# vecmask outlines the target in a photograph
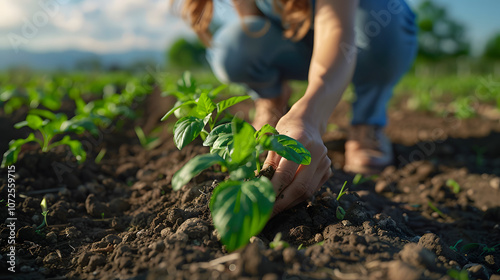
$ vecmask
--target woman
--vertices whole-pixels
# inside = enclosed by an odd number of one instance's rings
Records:
[[[348,84],[353,81],[357,100],[353,105],[352,127],[346,146],[346,171],[368,174],[378,172],[392,162],[391,144],[381,131],[386,124],[386,106],[395,85],[412,63],[417,49],[415,16],[403,0],[232,0],[233,6],[240,20],[232,20],[232,7],[209,0],[184,0],[184,15],[200,37],[209,47],[207,58],[216,76],[224,82],[234,82],[247,84],[256,100],[256,117],[253,123],[256,129],[267,123],[275,125],[278,131],[300,141],[312,153],[312,163],[305,167],[284,159],[271,151],[264,164],[276,169],[272,182],[278,195],[275,205],[274,214],[294,206],[311,196],[331,175],[331,163],[321,137],[327,127],[327,122]],[[287,80],[308,80],[308,86],[302,98],[286,111],[290,90]],[[219,20],[213,20],[214,11],[219,13]]]

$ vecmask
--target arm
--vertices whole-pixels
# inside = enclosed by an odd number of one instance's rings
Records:
[[[272,165],[276,171],[272,179],[273,185],[277,194],[273,215],[298,204],[313,195],[316,190],[333,174],[330,167],[331,162],[327,155],[327,150],[320,136],[325,132],[328,119],[341,98],[342,94],[351,80],[355,65],[355,58],[353,54],[342,50],[350,46],[354,46],[354,19],[358,0],[317,0],[316,4],[314,48],[309,73],[309,84],[304,95],[277,124],[277,130],[282,133],[298,140],[311,152],[312,158],[311,164],[307,166],[300,165],[282,158],[275,153],[270,152],[264,165]]]
[[[293,106],[293,114],[306,119],[309,123],[318,125],[318,129],[322,135],[325,131],[327,122],[334,109],[340,100],[343,93],[351,80],[355,64],[355,56],[346,49],[354,46],[354,23],[355,11],[359,1],[325,0],[318,0],[317,3],[315,19],[315,32],[313,56],[311,62],[309,73],[309,84],[304,96]]]

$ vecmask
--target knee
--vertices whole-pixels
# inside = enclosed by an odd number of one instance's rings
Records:
[[[249,83],[251,79],[250,69],[262,56],[263,47],[265,43],[265,37],[270,36],[269,21],[264,18],[258,17],[248,17],[243,22],[237,21],[227,24],[219,29],[214,35],[211,46],[207,52],[207,59],[216,77],[223,82]]]

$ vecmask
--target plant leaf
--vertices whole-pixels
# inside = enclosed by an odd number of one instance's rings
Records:
[[[172,179],[172,186],[174,190],[179,190],[183,186],[188,183],[191,179],[199,174],[204,170],[210,167],[215,164],[219,164],[225,166],[225,160],[218,155],[214,154],[205,154],[197,156],[192,159],[178,171],[174,175]]]
[[[255,132],[255,133],[254,137],[258,140],[264,135],[270,134],[272,135],[276,135],[280,133],[275,129],[275,128],[268,124],[265,124],[259,131]]]
[[[244,121],[239,119],[235,118],[232,123],[232,131],[234,132],[233,139],[233,149],[231,153],[231,157],[233,161],[233,164],[243,164],[247,158],[255,152],[256,148],[256,141],[254,137],[255,129],[251,125]]]
[[[275,194],[271,182],[265,176],[248,181],[227,181],[222,183],[216,187],[211,198],[209,207],[211,211],[214,225],[217,230],[221,235],[222,242],[227,246],[228,251],[233,251],[247,244],[250,238],[260,232],[266,224],[271,215],[275,199]]]
[[[58,118],[58,116],[52,112],[47,110],[39,109],[34,109],[30,110],[29,114],[37,115],[44,118],[51,120],[54,120]]]
[[[178,149],[180,150],[193,141],[200,133],[203,130],[204,124],[203,120],[192,116],[189,116],[179,119],[174,126],[174,141]]]
[[[205,140],[203,144],[203,146],[212,146],[217,139],[222,135],[228,134],[232,134],[232,124],[230,123],[225,123],[214,128],[209,134]]]
[[[217,109],[218,114],[219,113],[234,105],[250,98],[250,96],[235,96],[222,101],[221,101],[216,105]]]
[[[1,165],[1,168],[4,168],[17,162],[18,156],[21,150],[21,147],[25,144],[29,142],[36,142],[40,144],[41,147],[41,141],[35,137],[34,133],[30,133],[28,137],[24,139],[19,139],[11,141],[9,145],[9,150],[8,150],[4,153],[3,158]]]
[[[304,165],[308,165],[311,161],[311,157],[310,153],[301,143],[294,139],[285,135],[273,135],[275,136],[261,137],[260,143],[265,150],[270,150],[274,151],[281,156],[296,163]]]
[[[81,142],[77,140],[72,140],[69,135],[65,135],[63,139],[59,141],[52,144],[51,147],[54,147],[58,145],[67,145],[69,146],[71,151],[76,158],[79,163],[83,163],[86,159],[86,155],[87,155],[83,147]]]
[[[218,88],[212,89],[209,93],[209,97],[212,99],[216,97],[221,91],[227,88],[227,85],[221,85],[217,87]]]
[[[197,111],[201,116],[205,116],[213,112],[216,108],[216,106],[213,101],[209,98],[207,93],[205,92],[203,92],[197,102]]]
[[[193,104],[196,104],[196,102],[191,100],[192,101],[187,101],[179,105],[175,106],[166,113],[161,119],[161,121],[163,121],[165,120],[177,110],[183,107],[187,107]]]
[[[26,118],[27,124],[30,128],[34,130],[38,130],[42,127],[43,127],[45,123],[44,122],[42,118],[36,115],[28,114]]]

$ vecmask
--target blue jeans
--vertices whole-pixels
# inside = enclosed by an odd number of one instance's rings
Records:
[[[245,17],[242,21],[233,19],[219,21],[220,26],[214,32],[212,44],[207,53],[207,58],[216,76],[223,82],[243,83],[253,90],[254,97],[271,98],[280,96],[283,80],[307,80],[313,48],[314,27],[301,41],[294,42],[283,37],[283,29],[279,17],[272,9],[271,0],[255,0],[265,17],[253,16]],[[414,14],[404,0],[361,0],[356,15],[356,46],[343,46],[343,50],[358,55],[354,75],[352,80],[357,98],[353,105],[353,115],[352,124],[364,124],[385,126],[387,122],[386,112],[387,104],[392,95],[394,86],[412,65],[417,49],[417,29]],[[226,9],[226,13],[233,12]]]

